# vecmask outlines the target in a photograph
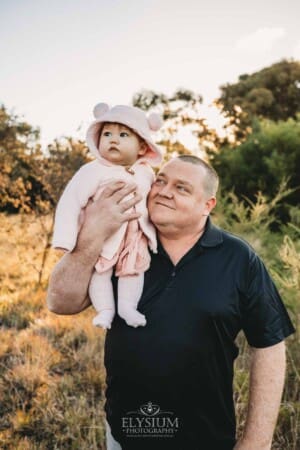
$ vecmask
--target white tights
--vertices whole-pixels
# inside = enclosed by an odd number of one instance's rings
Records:
[[[106,329],[111,327],[112,320],[115,314],[115,307],[112,283],[111,281],[112,269],[100,274],[95,271],[92,276],[89,287],[89,295],[93,305],[98,313],[93,320],[93,324]],[[144,281],[144,273],[134,276],[119,277],[118,282],[118,314],[125,320],[127,324],[134,327],[143,326],[146,324],[145,316],[140,313],[136,310],[139,301],[142,294]]]

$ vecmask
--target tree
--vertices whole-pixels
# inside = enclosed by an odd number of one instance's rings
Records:
[[[162,116],[164,123],[158,144],[162,145],[165,149],[165,159],[167,160],[173,156],[191,153],[180,141],[180,132],[187,129],[191,136],[196,136],[201,148],[209,145],[214,146],[217,140],[217,135],[215,130],[209,128],[206,121],[202,116],[201,109],[201,105],[203,100],[201,95],[187,89],[180,88],[175,91],[173,95],[170,96],[150,90],[143,90],[135,94],[132,101],[133,105],[138,107],[146,111],[154,111],[159,112]]]
[[[88,149],[85,143],[79,140],[78,141],[70,137],[65,137],[60,140],[56,140],[47,147],[47,155],[44,157],[41,169],[43,173],[43,184],[52,208],[56,205],[61,194],[67,183],[78,169],[84,164],[91,160],[88,154]]]
[[[14,114],[8,112],[3,104],[0,109],[0,211],[5,211],[9,213],[34,211],[38,213],[47,213],[53,209],[64,186],[79,167],[90,159],[87,155],[88,149],[84,143],[70,138],[65,138],[48,146],[46,154],[42,152],[39,142],[39,129],[34,128]]]
[[[274,121],[285,120],[289,118],[295,119],[300,110],[300,62],[291,60],[283,60],[252,74],[246,74],[239,76],[238,83],[221,85],[221,96],[215,101],[222,113],[228,120],[227,127],[235,137],[238,142],[244,139],[251,131],[254,118],[266,118]]]
[[[20,120],[18,116],[8,112],[4,105],[1,105],[0,110],[0,211],[16,212],[22,210],[28,210],[34,206],[37,191],[41,195],[41,181],[39,175],[39,167],[42,154],[38,141],[39,137],[39,129],[33,127],[27,123]]]
[[[290,204],[295,205],[299,204],[300,171],[299,173],[300,161],[300,115],[295,118],[276,122],[266,119],[256,122],[254,130],[245,140],[242,144],[234,148],[224,146],[220,152],[215,154],[213,158],[213,164],[220,175],[222,190],[226,192],[233,190],[239,196],[247,196],[250,200],[254,201],[257,193],[261,191],[269,197],[275,197],[282,180],[289,180],[288,184],[290,188],[294,190],[287,198]]]

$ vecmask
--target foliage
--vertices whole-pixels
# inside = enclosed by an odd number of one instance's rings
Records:
[[[180,141],[180,134],[185,130],[196,137],[199,143],[200,150],[205,147],[215,148],[218,138],[215,130],[210,128],[207,123],[206,119],[202,117],[201,106],[203,100],[201,95],[186,89],[180,88],[175,91],[173,95],[169,96],[149,90],[143,90],[135,94],[132,101],[134,105],[146,111],[156,111],[160,113],[163,119],[164,123],[161,133],[161,138],[158,144],[162,145],[165,149],[165,161],[174,156],[182,154],[191,154],[191,151],[186,148]]]
[[[221,95],[216,102],[224,116],[229,119],[227,125],[228,126],[238,142],[242,139],[251,131],[252,122],[254,117],[261,118],[266,118],[274,121],[285,120],[291,118],[295,119],[300,110],[300,62],[294,61],[283,60],[252,74],[248,74],[240,75],[237,83],[221,85]]]
[[[81,141],[77,141],[69,137],[70,138],[64,138],[59,141],[55,141],[47,147],[48,156],[44,158],[42,167],[44,175],[43,178],[44,187],[48,194],[52,206],[55,206],[65,186],[77,170],[84,164],[92,159],[88,156],[88,149],[85,143]]]
[[[293,190],[289,192],[287,199],[290,204],[295,205],[299,204],[300,172],[299,173],[300,161],[300,116],[295,119],[289,119],[285,121],[274,122],[269,120],[263,120],[257,124],[257,129],[251,134],[246,139],[243,143],[235,148],[230,147],[232,146],[223,147],[219,153],[212,154],[212,163],[220,175],[222,190],[224,192],[234,191],[238,197],[245,196],[253,201],[259,191],[270,197],[275,196],[278,187],[284,180],[288,181],[288,186]]]
[[[279,187],[277,193],[273,198],[268,198],[260,192],[258,192],[254,202],[245,197],[245,201],[241,201],[232,191],[220,198],[218,202],[215,214],[219,223],[222,228],[230,230],[232,226],[239,235],[247,235],[254,233],[255,235],[259,229],[261,237],[264,234],[269,233],[270,226],[276,219],[275,212],[278,205],[285,197],[289,195],[291,189],[287,189],[286,184],[282,183]]]
[[[0,110],[0,210],[11,213],[21,211],[25,212],[34,211],[38,213],[49,212],[56,203],[64,186],[78,168],[88,160],[86,145],[80,141],[76,141],[71,138],[65,138],[48,146],[47,155],[42,152],[38,142],[39,130],[32,128],[29,124],[21,121],[16,115],[10,114],[3,105]]]
[[[28,123],[19,120],[17,116],[9,113],[3,105],[0,108],[0,211],[16,212],[22,209],[26,211],[35,206],[38,198],[42,196],[41,180],[39,174],[39,166],[42,155],[40,148],[37,144],[39,136],[39,130],[32,127]]]

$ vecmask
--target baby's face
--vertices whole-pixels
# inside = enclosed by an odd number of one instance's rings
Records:
[[[100,138],[99,147],[99,154],[105,159],[116,165],[129,166],[133,165],[139,157],[145,154],[146,150],[146,145],[134,132],[124,125],[116,123],[106,123],[103,127]]]

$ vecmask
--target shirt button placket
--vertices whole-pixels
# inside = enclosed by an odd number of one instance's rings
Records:
[[[171,272],[171,276],[168,283],[166,287],[168,289],[173,289],[175,284],[176,271],[174,270]]]

